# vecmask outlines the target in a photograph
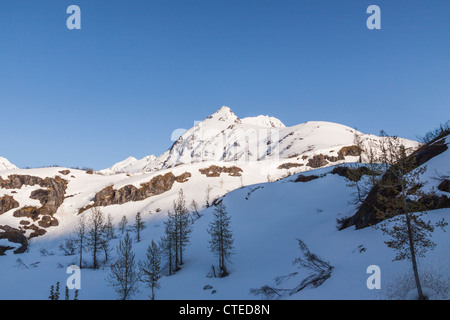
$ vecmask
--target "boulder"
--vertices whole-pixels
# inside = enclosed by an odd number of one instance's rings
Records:
[[[8,195],[6,195],[0,198],[0,215],[5,213],[9,211],[18,207],[19,207],[19,203],[16,201],[15,201],[13,197]]]

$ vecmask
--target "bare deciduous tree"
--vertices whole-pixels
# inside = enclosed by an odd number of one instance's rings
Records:
[[[128,232],[120,242],[116,250],[118,256],[116,261],[111,266],[111,271],[107,278],[108,283],[113,287],[121,300],[128,300],[135,294],[138,292],[138,284],[139,278],[135,261],[135,255],[132,250],[132,240]]]

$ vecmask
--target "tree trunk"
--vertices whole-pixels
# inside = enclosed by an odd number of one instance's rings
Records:
[[[403,205],[406,218],[408,236],[409,246],[410,251],[413,270],[418,294],[419,298],[419,300],[425,300],[422,289],[419,276],[415,252],[414,243],[411,225],[410,216],[408,210],[406,199],[407,195],[406,194],[406,190],[403,180],[401,184],[402,189]]]
[[[83,240],[81,240],[80,243],[80,259],[79,266],[81,270],[82,268],[82,260],[83,244]]]
[[[410,217],[408,213],[406,213],[406,218],[408,231],[409,245],[411,254],[411,258],[413,269],[416,285],[419,298],[419,300],[425,300],[420,281],[417,265],[414,246],[412,233],[411,226]]]

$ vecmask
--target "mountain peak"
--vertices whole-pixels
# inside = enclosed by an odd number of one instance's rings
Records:
[[[16,166],[11,163],[5,158],[0,157],[0,171],[7,170],[14,170],[19,169]]]
[[[234,122],[239,122],[240,120],[229,107],[225,106],[222,106],[220,109],[206,119],[214,119],[220,121],[228,121],[230,120]]]

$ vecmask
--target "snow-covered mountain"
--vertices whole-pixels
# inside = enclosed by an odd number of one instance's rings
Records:
[[[342,148],[354,146],[355,130],[347,126],[334,123],[314,121],[305,123],[290,127],[286,127],[280,120],[267,116],[248,117],[241,119],[236,116],[230,108],[224,106],[215,113],[182,134],[169,150],[157,157],[149,156],[139,160],[132,157],[116,164],[110,168],[99,171],[104,174],[153,172],[174,167],[184,164],[198,163],[210,161],[217,161],[230,163],[257,162],[268,160],[282,164],[287,162],[292,163],[298,167],[303,166],[310,169],[320,167],[330,163],[337,163],[354,161],[354,153],[348,152],[348,159],[343,155]],[[359,133],[365,143],[382,138],[372,135]],[[416,148],[420,145],[416,142],[402,139],[406,146],[412,149]],[[316,162],[323,163],[317,166]]]
[[[232,164],[213,162],[183,165],[153,173],[128,176],[124,174],[104,175],[89,174],[83,171],[55,168],[20,170],[14,173],[23,177],[1,174],[0,198],[7,196],[17,201],[18,206],[0,215],[0,226],[8,225],[24,231],[29,240],[28,253],[14,256],[13,251],[20,248],[20,244],[0,238],[0,246],[13,247],[0,257],[0,283],[9,290],[0,290],[0,299],[47,299],[50,286],[67,281],[66,266],[78,263],[78,255],[66,255],[58,248],[71,234],[80,215],[89,216],[89,210],[79,213],[82,208],[110,198],[112,194],[124,203],[100,206],[103,213],[111,215],[116,227],[124,215],[132,223],[137,212],[141,212],[146,225],[141,235],[141,242],[133,241],[133,251],[136,255],[136,261],[144,259],[149,243],[159,240],[164,233],[164,222],[180,189],[184,191],[187,205],[194,199],[198,202],[201,217],[194,222],[190,243],[183,254],[185,261],[181,269],[173,275],[161,277],[161,287],[156,294],[157,299],[217,299],[224,300],[257,299],[262,297],[249,294],[250,290],[267,286],[281,290],[277,299],[406,299],[414,292],[414,281],[410,273],[411,267],[408,261],[392,262],[395,254],[384,242],[388,240],[381,230],[371,227],[356,230],[352,227],[339,231],[335,221],[355,214],[355,207],[349,204],[354,192],[347,179],[336,172],[335,167],[321,168],[293,175],[274,182],[266,181],[264,174],[269,173],[276,177],[280,169],[261,160],[260,166],[243,165],[240,171],[228,171],[223,168],[233,168]],[[212,265],[218,263],[208,247],[209,235],[206,230],[212,219],[215,206],[205,207],[208,186],[211,187],[210,199],[221,198],[231,217],[235,251],[229,266],[230,275],[224,279],[207,277]],[[437,247],[419,261],[424,289],[431,298],[449,299],[450,289],[449,233],[439,229],[432,235]],[[302,240],[312,252],[330,264],[333,268],[329,279],[316,288],[312,286],[298,292],[292,293],[306,277],[312,276],[309,271],[292,262],[301,255],[297,239]],[[64,200],[52,218],[58,220],[58,225],[45,226],[47,219],[17,214],[21,208],[42,205],[36,196],[50,182],[56,191],[60,185],[64,193]],[[109,272],[109,262],[98,270],[82,269],[82,287],[79,299],[117,299],[114,290],[105,280]],[[445,174],[450,171],[450,155],[447,138],[425,164],[428,168],[421,188],[428,190],[435,189],[440,196],[449,196],[448,182],[443,188],[435,177],[436,171]],[[156,185],[173,182],[164,192],[136,201],[126,198],[127,194],[139,193],[137,188],[152,184],[148,181],[157,181]],[[369,275],[366,270],[374,264],[382,270],[382,289],[370,291],[366,285]],[[433,223],[450,215],[449,208],[430,211],[428,217]],[[132,298],[148,299],[148,290],[142,286],[140,292]],[[122,236],[118,230],[110,247],[117,246]],[[90,252],[84,252],[84,261],[88,265],[92,258]],[[205,170],[214,166],[222,168],[218,172]],[[176,180],[170,179],[170,174],[182,178]],[[258,166],[264,167],[266,171],[262,173]],[[44,228],[45,234],[36,236]],[[110,259],[115,261],[114,251]]]
[[[6,158],[0,157],[0,171],[10,170],[14,170],[19,169],[16,166],[9,162]]]
[[[47,299],[50,286],[67,280],[66,266],[79,263],[79,255],[65,255],[58,247],[73,235],[74,227],[81,217],[90,218],[91,208],[99,208],[103,214],[112,216],[112,224],[117,228],[124,215],[129,222],[129,232],[137,213],[141,213],[146,226],[141,235],[142,241],[132,243],[137,260],[143,260],[151,240],[158,242],[164,234],[164,223],[181,189],[191,212],[193,200],[199,212],[195,216],[190,243],[183,255],[185,262],[180,270],[171,276],[163,276],[157,299],[258,299],[262,297],[249,295],[250,290],[267,285],[279,288],[285,293],[299,285],[309,274],[291,263],[300,255],[297,239],[301,239],[313,252],[327,261],[334,267],[330,278],[316,289],[311,287],[294,294],[283,294],[279,299],[354,299],[403,298],[412,290],[407,275],[410,268],[407,262],[392,263],[393,253],[385,244],[386,238],[381,231],[369,226],[356,230],[350,222],[348,228],[339,231],[335,220],[356,216],[356,207],[351,204],[355,191],[346,177],[341,175],[343,167],[360,160],[354,142],[355,132],[366,145],[386,138],[356,132],[350,127],[328,122],[309,122],[286,128],[280,120],[266,116],[239,119],[229,108],[224,107],[184,133],[168,151],[157,157],[149,156],[139,160],[131,157],[100,173],[64,168],[17,169],[0,171],[0,283],[9,290],[0,290],[0,299]],[[212,219],[215,205],[222,200],[230,213],[235,245],[235,254],[230,265],[230,275],[225,279],[205,277],[217,260],[208,248],[209,235],[206,230]],[[449,233],[438,231],[432,236],[438,247],[421,262],[426,288],[438,290],[433,297],[449,299],[445,287],[435,285],[436,277],[449,278]],[[449,175],[450,154],[448,147],[450,136],[434,144],[433,150],[421,155],[421,159],[428,168],[421,187],[425,190],[434,190],[444,199],[450,192],[448,179],[439,182],[434,174]],[[116,299],[115,291],[104,281],[117,254],[113,251],[107,262],[102,261],[102,269],[83,269],[80,299]],[[367,266],[375,264],[383,269],[383,291],[367,290]],[[438,221],[450,213],[448,207],[430,211],[431,221]],[[412,153],[421,144],[402,139]],[[123,235],[119,231],[109,245],[115,249]],[[89,266],[92,256],[87,250],[83,255],[84,265]],[[144,288],[135,298],[146,299],[148,294]]]

